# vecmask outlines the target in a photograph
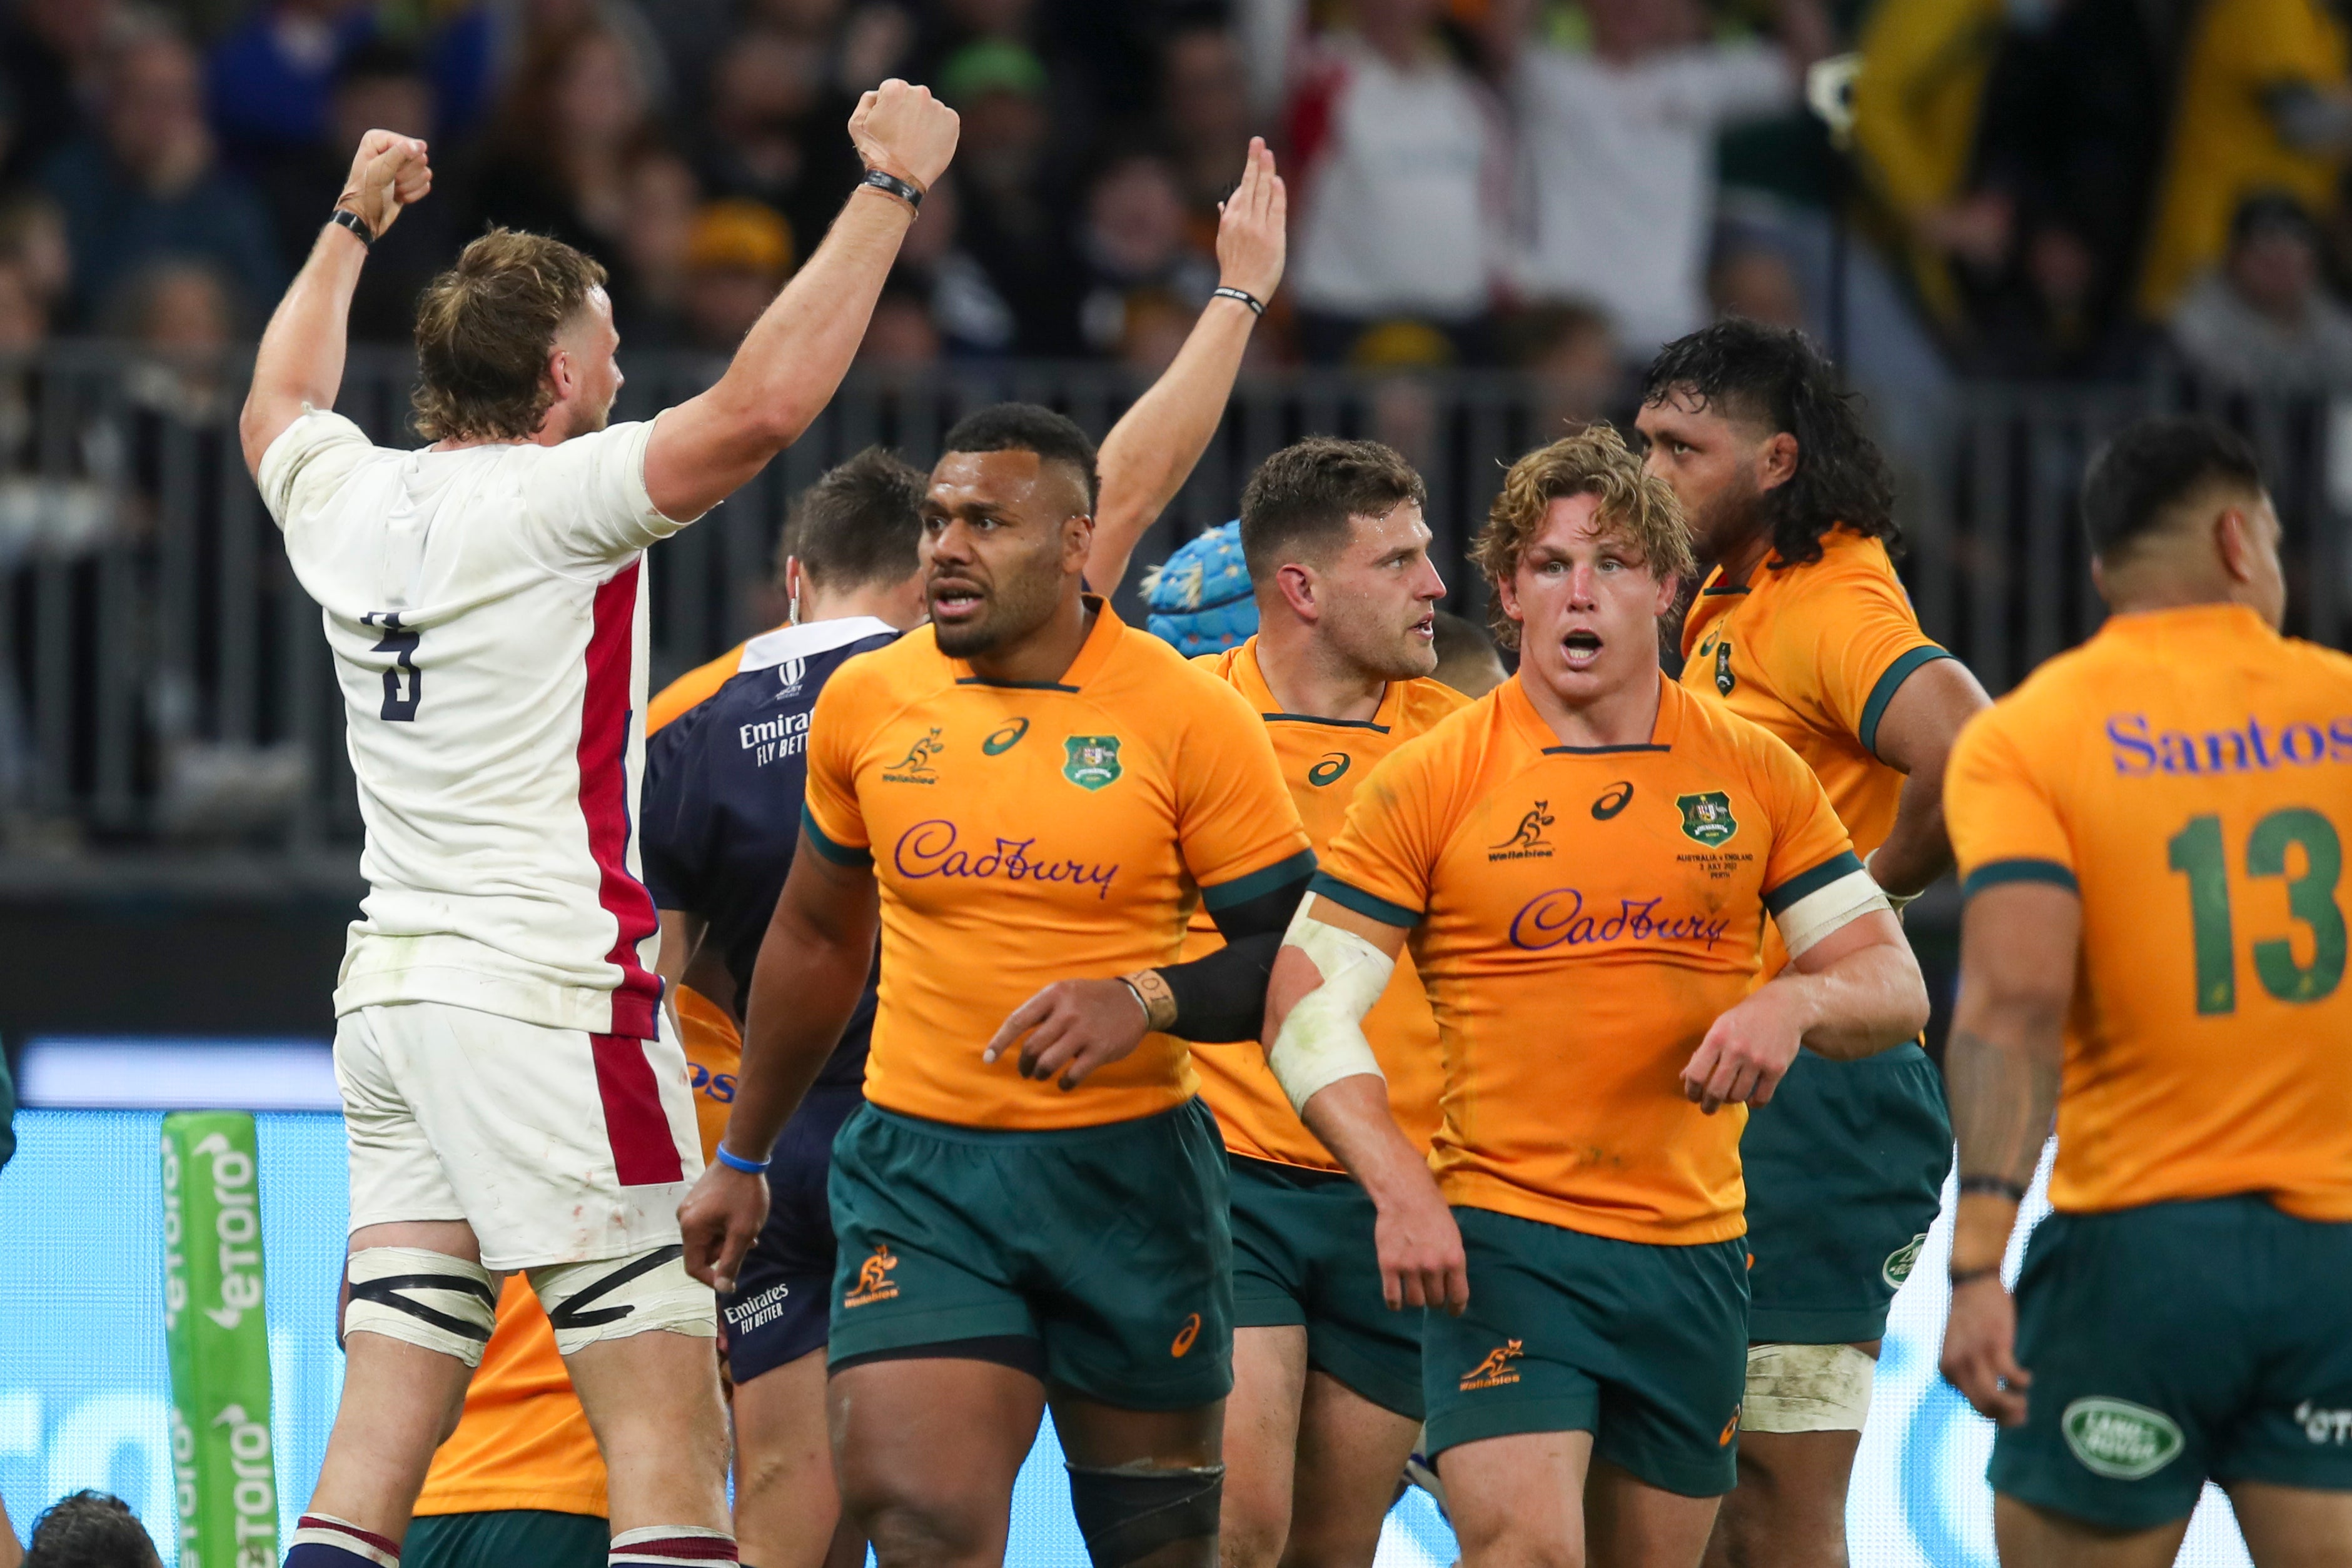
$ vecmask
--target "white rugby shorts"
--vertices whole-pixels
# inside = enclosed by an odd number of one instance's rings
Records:
[[[339,1019],[333,1061],[346,1115],[351,1190],[350,1228],[400,1221],[465,1220],[477,1233],[484,1266],[497,1272],[629,1256],[681,1240],[675,1210],[703,1166],[687,1062],[665,1009],[658,1009],[660,1038],[646,1040],[539,1025],[440,1002],[358,1008]]]

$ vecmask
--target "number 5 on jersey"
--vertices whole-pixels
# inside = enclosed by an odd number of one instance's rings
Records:
[[[371,651],[394,653],[394,665],[383,672],[383,699],[379,716],[389,721],[414,722],[421,697],[421,673],[412,657],[421,640],[421,632],[403,627],[400,612],[369,612],[362,617],[362,625],[382,626],[384,636]]]

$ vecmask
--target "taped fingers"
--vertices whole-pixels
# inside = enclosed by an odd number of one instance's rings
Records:
[[[1094,1568],[1122,1568],[1179,1540],[1216,1539],[1219,1530],[1223,1465],[1185,1469],[1097,1469],[1068,1464],[1072,1506]]]
[[[374,1333],[457,1358],[469,1368],[479,1366],[495,1322],[497,1286],[490,1273],[478,1262],[422,1249],[379,1247],[354,1251],[346,1261],[350,1300],[343,1317],[343,1333]]]
[[[569,1357],[594,1343],[662,1330],[702,1337],[716,1337],[716,1294],[686,1273],[680,1245],[668,1245],[625,1259],[544,1266],[528,1270],[530,1282],[547,1313],[560,1354]]]

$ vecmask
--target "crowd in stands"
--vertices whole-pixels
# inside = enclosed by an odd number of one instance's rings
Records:
[[[2305,389],[2352,380],[2352,228],[2341,186],[2352,121],[2346,27],[2327,0],[0,0],[0,350],[73,333],[195,349],[248,338],[313,239],[362,129],[383,125],[432,140],[437,188],[372,258],[352,319],[362,339],[401,342],[416,287],[485,225],[525,225],[582,245],[608,266],[621,329],[631,346],[726,351],[813,246],[859,171],[841,127],[860,90],[892,74],[929,82],[964,116],[954,173],[929,200],[876,317],[864,358],[884,367],[1003,356],[1165,364],[1213,283],[1214,210],[1254,131],[1271,136],[1292,187],[1294,267],[1260,352],[1272,363],[1517,366],[1543,373],[1564,413],[1596,408],[1656,345],[1723,311],[1807,325],[1844,350],[1864,382],[2129,380],[2168,357],[2231,385]],[[1848,50],[1861,57],[1843,151],[1804,104],[1808,68]]]

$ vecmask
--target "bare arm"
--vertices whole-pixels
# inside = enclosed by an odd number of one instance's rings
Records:
[[[747,1161],[762,1162],[838,1042],[869,974],[878,921],[878,896],[871,868],[837,866],[810,848],[804,832],[755,966],[746,1018],[737,1092],[720,1149]],[[764,1178],[716,1162],[706,1170],[680,1208],[689,1273],[722,1291],[730,1290],[740,1261],[757,1234],[768,1206]]]
[[[1960,988],[1946,1062],[1962,1183],[1949,1260],[1955,1289],[1941,1370],[1980,1413],[2008,1426],[2025,1419],[2028,1374],[2014,1362],[2014,1307],[1999,1273],[2018,1214],[2017,1197],[2031,1180],[2052,1128],[2061,1082],[2063,1022],[2074,994],[2081,926],[2081,899],[2072,889],[2020,881],[1987,888],[1969,900],[1963,917]]]
[[[1367,1072],[1336,1079],[1310,1095],[1301,1109],[1302,1120],[1371,1197],[1376,1208],[1376,1243],[1387,1303],[1392,1309],[1441,1306],[1457,1314],[1468,1304],[1466,1269],[1459,1232],[1424,1158],[1397,1126],[1388,1103],[1384,1080]],[[1269,986],[1265,1040],[1280,1043],[1300,1004],[1323,988],[1325,977],[1307,950],[1287,943],[1278,954]],[[1365,939],[1393,959],[1402,949],[1406,933],[1318,896],[1311,898],[1304,918]]]
[[[1717,1019],[1682,1074],[1685,1095],[1710,1114],[1726,1103],[1767,1103],[1801,1044],[1835,1060],[1853,1060],[1885,1050],[1915,1036],[1928,1019],[1929,1001],[1917,964],[1894,915],[1875,906],[1811,946],[1770,981]]]
[[[304,266],[274,312],[257,349],[252,382],[240,419],[240,442],[248,470],[257,476],[267,449],[309,408],[332,408],[345,363],[347,314],[368,248],[358,236],[338,224],[325,223]],[[362,138],[338,208],[356,214],[379,238],[404,209],[430,193],[432,176],[425,141],[373,130]]]
[[[1990,702],[1973,674],[1958,659],[1937,659],[1917,668],[1901,684],[1889,702],[1874,737],[1879,758],[1906,774],[1895,824],[1886,841],[1870,855],[1869,868],[1881,887],[1898,899],[1915,898],[1952,865],[1952,852],[1942,810],[1943,779],[1950,751],[1964,724]]]
[[[1086,570],[1089,588],[1108,596],[1122,580],[1136,545],[1186,481],[1222,421],[1257,316],[1245,304],[1222,296],[1209,300],[1182,349],[1166,371],[1126,413],[1103,442],[1098,457],[1101,484],[1095,538]],[[1217,244],[1221,285],[1243,289],[1263,304],[1271,299],[1285,267],[1287,196],[1263,139],[1253,139],[1240,184],[1223,206]]]
[[[871,186],[856,189],[815,253],[755,323],[718,384],[665,414],[649,438],[644,468],[648,495],[661,513],[675,518],[698,517],[756,475],[775,454],[796,439],[828,404],[864,337],[871,312],[914,212],[905,202]],[[866,164],[927,190],[946,167],[957,143],[958,118],[923,89],[894,78],[864,96],[850,121],[850,133]]]

